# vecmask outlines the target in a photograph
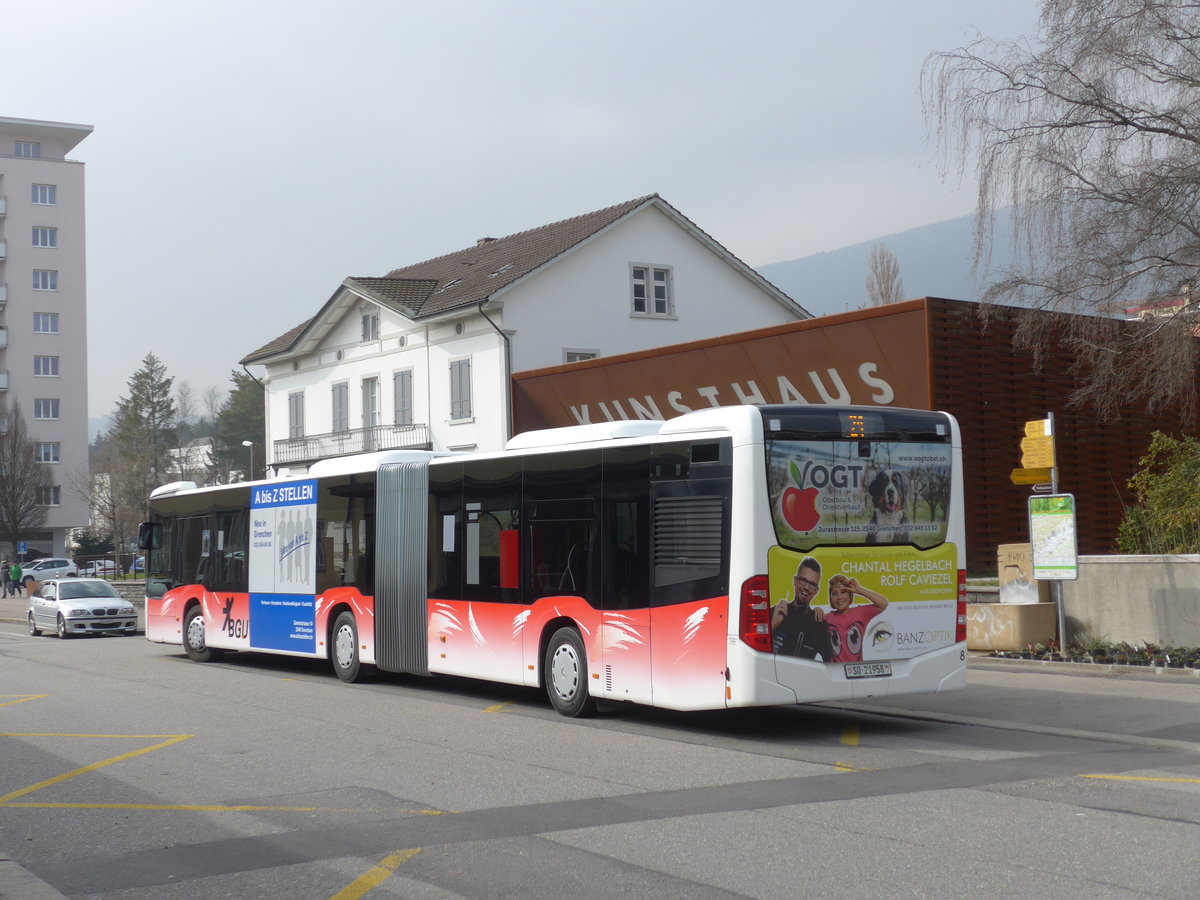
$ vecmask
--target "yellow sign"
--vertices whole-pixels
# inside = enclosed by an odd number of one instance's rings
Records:
[[[1025,424],[1025,437],[1049,436],[1053,435],[1051,419],[1043,419],[1041,420],[1027,421]]]
[[[1015,485],[1029,484],[1052,483],[1052,467],[1033,467],[1013,469],[1010,474],[1010,481]]]
[[[1054,440],[1052,436],[1045,435],[1027,436],[1021,440],[1021,465],[1026,469],[1049,468],[1055,466]]]

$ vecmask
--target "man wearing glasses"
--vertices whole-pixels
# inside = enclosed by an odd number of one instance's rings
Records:
[[[774,652],[809,659],[830,660],[832,655],[829,641],[828,628],[824,623],[824,612],[819,609],[812,609],[810,605],[819,588],[821,569],[819,562],[811,557],[805,557],[800,563],[793,578],[793,600],[782,599],[772,609],[771,624]]]

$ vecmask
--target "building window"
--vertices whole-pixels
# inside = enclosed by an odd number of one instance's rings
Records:
[[[361,341],[365,343],[379,340],[379,316],[377,312],[364,312],[361,317],[362,333]]]
[[[57,334],[59,329],[59,313],[34,312],[34,333],[45,334]]]
[[[34,375],[42,377],[55,377],[59,376],[59,356],[34,356]]]
[[[40,146],[40,142],[15,141],[15,154],[18,157],[31,158],[41,158]]]
[[[34,418],[38,420],[58,420],[60,416],[59,404],[60,402],[58,398],[38,398],[34,400]]]
[[[57,227],[34,226],[32,229],[32,243],[34,247],[45,248],[57,248]]]
[[[38,505],[43,506],[59,506],[61,499],[61,487],[57,485],[38,487]]]
[[[332,385],[332,432],[344,432],[349,430],[348,389],[348,384],[344,382]]]
[[[289,438],[294,439],[303,438],[305,433],[304,428],[304,391],[289,393],[288,401]]]
[[[632,311],[635,315],[665,317],[674,317],[671,270],[666,267],[632,265],[631,269]]]
[[[572,363],[597,358],[600,352],[593,350],[588,350],[564,348],[564,363]]]
[[[451,420],[469,419],[472,415],[471,396],[471,371],[470,358],[452,361],[449,365],[451,409]]]
[[[36,446],[36,461],[39,463],[60,463],[60,442],[39,442]]]
[[[380,424],[379,393],[379,382],[378,378],[373,377],[362,380],[362,403],[363,427],[372,428]]]
[[[44,291],[58,291],[57,277],[58,273],[57,270],[33,270],[33,289]]]
[[[394,373],[394,425],[413,425],[413,371],[409,369]]]
[[[48,184],[35,184],[32,185],[32,203],[36,205],[56,205],[56,185]]]

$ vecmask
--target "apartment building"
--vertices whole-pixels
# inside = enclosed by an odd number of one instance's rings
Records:
[[[88,472],[85,229],[84,164],[66,157],[94,129],[89,125],[0,117],[0,396],[9,417],[18,405],[41,463],[53,468],[52,485],[43,491],[44,525],[20,538],[28,543],[29,555],[64,555],[68,530],[89,523],[87,504],[74,489],[78,474]]]

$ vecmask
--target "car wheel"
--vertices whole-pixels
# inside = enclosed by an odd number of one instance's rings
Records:
[[[70,639],[73,635],[67,628],[64,617],[60,614],[57,618],[57,634],[60,639]]]
[[[219,657],[220,652],[208,647],[205,642],[205,626],[201,607],[197,604],[188,609],[184,619],[183,640],[184,648],[189,658],[197,662],[209,662]]]
[[[39,636],[43,634],[42,629],[37,627],[35,617],[31,610],[28,614],[28,623],[29,631],[32,636]]]
[[[348,683],[355,683],[363,680],[365,667],[361,663],[356,622],[352,612],[344,611],[335,620],[331,641],[332,654],[331,658],[334,671],[341,680]]]
[[[555,632],[547,647],[544,664],[544,682],[550,702],[559,713],[571,717],[583,717],[594,713],[596,706],[588,691],[586,654],[582,640],[577,630],[572,627],[564,627]]]

